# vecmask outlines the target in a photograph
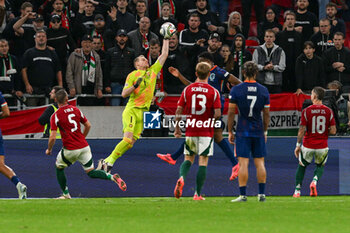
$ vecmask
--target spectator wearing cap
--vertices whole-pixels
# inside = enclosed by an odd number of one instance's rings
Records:
[[[59,60],[57,55],[55,51],[47,47],[47,39],[46,32],[42,30],[35,33],[35,47],[29,49],[24,53],[23,58],[22,78],[25,85],[26,91],[29,94],[44,94],[48,96],[53,86],[56,85],[62,86],[62,74]],[[37,106],[45,104],[45,99],[41,98],[27,98],[27,106]]]
[[[42,30],[46,30],[46,26],[44,24],[44,20],[43,16],[32,12],[30,12],[23,17],[18,20],[13,26],[16,36],[24,38],[23,43],[25,43],[23,47],[23,52],[30,48],[34,47],[35,43],[34,40],[34,36],[36,32]],[[28,19],[32,19],[32,27],[22,27]],[[22,53],[21,56],[23,55]]]
[[[76,47],[76,45],[69,30],[68,29],[61,26],[62,24],[61,17],[58,15],[52,15],[51,18],[50,23],[50,27],[46,30],[47,36],[47,45],[55,49],[61,64],[62,74],[63,80],[63,84],[66,89],[67,86],[65,76],[66,72],[67,62],[68,55],[72,52],[73,52]]]
[[[137,25],[135,20],[135,16],[128,12],[127,11],[128,1],[126,0],[117,0],[116,4],[117,8],[115,7],[111,7],[111,9],[109,12],[109,16],[114,24],[116,24],[115,28],[121,29],[125,29],[128,33],[129,32],[137,28]]]
[[[104,86],[107,93],[117,94],[121,94],[124,86],[127,75],[134,69],[133,64],[135,57],[135,52],[133,48],[128,47],[128,40],[127,31],[123,29],[119,29],[116,34],[115,39],[116,43],[115,47],[108,49],[106,54],[104,74]],[[112,98],[110,102],[111,106],[118,106],[127,102],[124,98]]]
[[[74,51],[69,57],[67,67],[66,76],[66,80],[68,85],[69,91],[70,96],[74,97],[77,94],[94,94],[98,99],[102,99],[103,78],[101,64],[99,55],[93,50],[92,45],[92,37],[86,34],[82,37],[81,44],[81,49],[78,51]],[[86,106],[96,105],[98,101],[94,98],[78,98],[78,104]]]
[[[215,13],[207,9],[207,4],[208,4],[207,0],[196,0],[196,6],[197,8],[196,13],[198,13],[201,22],[199,28],[202,29],[206,30],[208,33],[217,32],[221,34],[225,31],[224,27],[222,26],[217,13]]]
[[[90,32],[86,32],[93,37],[97,37],[100,38],[101,43],[103,52],[104,51],[106,51],[110,48],[114,46],[114,35],[113,31],[106,26],[105,20],[102,14],[97,14],[94,19],[94,26]]]
[[[160,34],[160,29],[163,24],[167,22],[169,22],[176,26],[177,26],[177,21],[171,14],[171,7],[169,3],[166,2],[162,4],[161,11],[161,17],[156,20],[152,23],[151,31],[153,32],[161,39],[162,37]],[[163,40],[159,40],[161,41]]]
[[[129,40],[130,46],[131,47],[135,50],[135,55],[136,57],[142,54],[149,48],[149,41],[154,38],[158,39],[158,36],[154,33],[150,31],[150,29],[151,23],[149,18],[148,17],[144,17],[140,19],[139,28],[132,31],[128,33]]]

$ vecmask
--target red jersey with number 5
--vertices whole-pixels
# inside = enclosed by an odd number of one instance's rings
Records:
[[[72,150],[80,149],[89,146],[84,136],[81,131],[81,127],[80,123],[84,124],[88,120],[83,114],[77,107],[70,105],[66,105],[61,107],[52,115],[50,120],[51,130],[56,130],[59,128],[61,135],[63,146],[65,149]]]
[[[306,126],[306,133],[303,140],[303,146],[310,149],[322,149],[328,147],[328,139],[329,127],[335,125],[335,121],[334,116],[332,110],[324,105],[311,105],[302,111],[301,117],[301,121],[300,125]]]
[[[204,136],[213,137],[215,121],[214,120],[214,109],[221,109],[220,96],[218,91],[213,87],[206,83],[196,82],[191,84],[184,89],[180,98],[178,102],[178,106],[184,107],[184,114],[187,114],[186,125],[186,136]]]

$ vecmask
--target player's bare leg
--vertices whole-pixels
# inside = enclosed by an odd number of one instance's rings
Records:
[[[180,175],[178,180],[177,181],[176,186],[174,190],[174,195],[176,198],[180,198],[182,195],[183,187],[188,173],[192,164],[193,164],[195,157],[194,155],[185,155],[185,158],[183,163],[181,164],[180,169]]]
[[[207,156],[199,156],[199,162],[198,160],[199,166],[196,179],[196,190],[194,195],[193,200],[204,200],[206,199],[202,197],[201,192],[203,186],[206,178],[206,174],[209,157]]]
[[[265,201],[265,192],[266,176],[266,172],[264,160],[264,157],[260,158],[254,158],[254,161],[257,173],[257,179],[259,187],[258,200],[261,201]]]
[[[226,156],[231,162],[233,167],[232,168],[232,172],[230,178],[231,181],[237,178],[239,170],[239,165],[236,158],[235,158],[233,150],[231,148],[232,146],[222,137],[223,129],[221,128],[217,128],[215,129],[214,130],[214,140],[217,145],[222,149]]]
[[[4,174],[7,178],[11,180],[11,181],[16,187],[18,191],[19,197],[19,199],[26,199],[27,197],[26,190],[27,192],[27,187],[19,181],[19,179],[16,175],[12,169],[5,164],[5,156],[1,155],[0,156],[0,173]]]
[[[233,200],[230,201],[232,202],[238,202],[247,201],[246,194],[246,187],[248,179],[248,172],[249,158],[239,157],[238,156],[239,165],[240,163],[240,168],[238,174],[238,179],[240,191],[240,196],[237,198]]]

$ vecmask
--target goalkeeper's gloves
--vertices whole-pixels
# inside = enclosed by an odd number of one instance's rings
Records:
[[[133,85],[135,89],[137,89],[141,83],[143,79],[141,76],[140,79],[139,77],[134,85]]]

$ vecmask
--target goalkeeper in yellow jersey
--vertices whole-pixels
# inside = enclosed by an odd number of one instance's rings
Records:
[[[139,137],[143,130],[143,113],[149,110],[154,93],[157,78],[157,74],[161,71],[162,67],[167,59],[169,46],[169,38],[173,35],[165,35],[163,42],[162,52],[155,63],[150,67],[147,59],[142,55],[138,56],[134,61],[135,70],[129,74],[122,92],[122,97],[125,98],[130,97],[122,115],[123,123],[123,129],[124,135],[122,141],[120,141],[112,152],[107,158],[99,160],[97,168],[110,172],[116,160],[120,157],[127,151],[132,148],[134,144]]]

